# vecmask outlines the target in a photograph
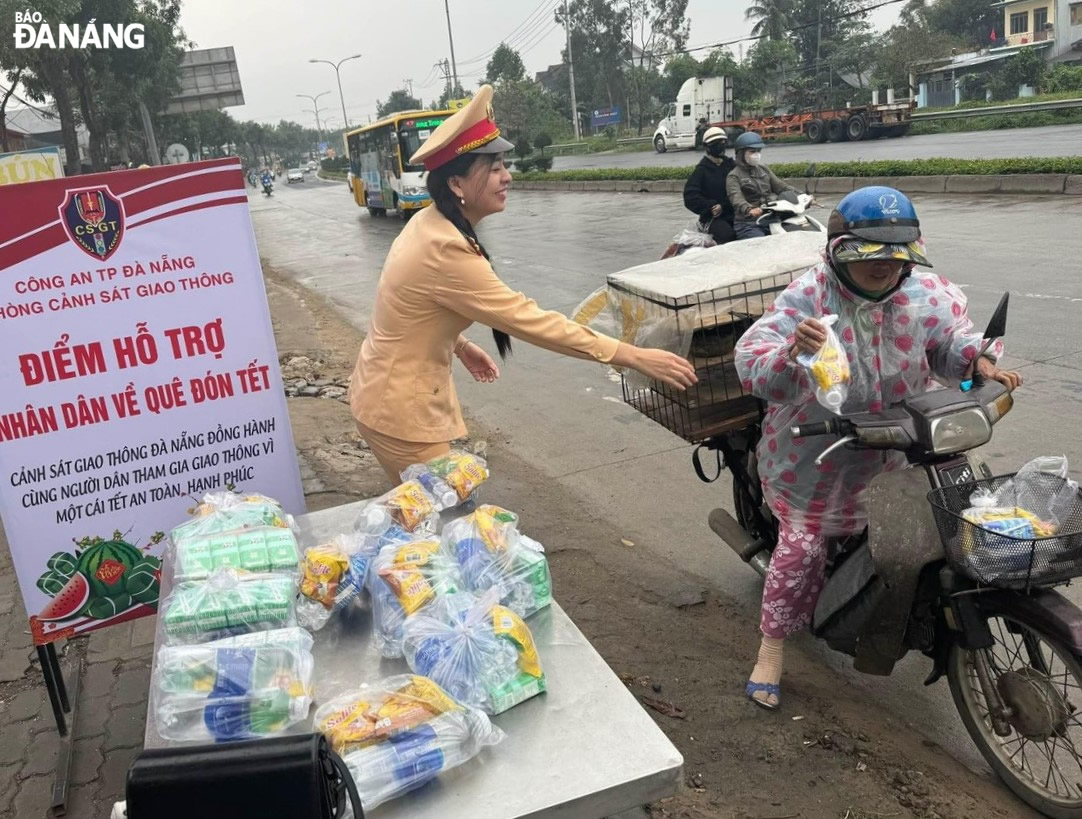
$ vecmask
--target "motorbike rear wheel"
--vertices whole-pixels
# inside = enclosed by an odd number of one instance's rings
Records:
[[[996,644],[979,651],[987,661],[992,684],[1012,712],[1007,721],[1010,734],[1001,737],[994,731],[987,698],[977,673],[977,652],[954,646],[949,657],[947,675],[954,703],[969,734],[993,770],[1019,798],[1045,815],[1057,819],[1082,819],[1082,715],[1078,710],[1082,702],[1082,663],[1067,647],[1043,631],[1033,619],[1020,613],[1002,612],[988,620]]]

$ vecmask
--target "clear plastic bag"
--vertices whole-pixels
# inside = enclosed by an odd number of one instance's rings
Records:
[[[1078,494],[1078,483],[1068,477],[1068,462],[1066,456],[1040,456],[1029,461],[1009,480],[997,490],[991,505],[1016,507],[1028,511],[1058,531],[1067,518]],[[975,501],[981,489],[971,497],[971,502]]]
[[[851,373],[846,352],[833,328],[838,319],[838,315],[827,315],[818,320],[826,327],[827,340],[815,354],[800,353],[796,360],[809,370],[815,387],[816,398],[822,406],[836,414],[841,414],[841,409],[848,396],[848,386],[851,379]]]
[[[489,473],[486,461],[478,455],[459,450],[452,450],[448,454],[431,460],[424,464],[415,464],[408,467],[400,474],[403,481],[416,480],[424,486],[444,510],[456,507],[472,498],[478,487],[488,479]]]
[[[423,537],[434,534],[437,530],[441,508],[435,499],[418,480],[408,480],[365,505],[354,524],[354,531],[365,536],[369,546],[377,548],[413,537]]]
[[[192,518],[174,529],[170,535],[174,543],[196,535],[209,535],[267,526],[280,528],[295,529],[293,518],[285,512],[276,500],[256,493],[239,494],[234,492],[225,491],[207,494],[191,512]]]
[[[681,248],[707,248],[716,246],[716,241],[700,220],[696,218],[689,222],[687,226],[674,236],[671,243]]]
[[[165,640],[169,644],[188,644],[205,642],[248,633],[296,626],[296,579],[286,575],[242,573],[234,569],[225,568],[214,571],[207,580],[182,582],[176,585],[160,606],[160,618]]]
[[[204,580],[217,569],[229,568],[258,573],[282,573],[294,575],[298,572],[298,546],[296,536],[290,528],[261,525],[231,531],[211,534],[191,534],[173,542],[174,581]]]
[[[546,690],[546,682],[532,634],[523,620],[510,609],[498,604],[496,593],[490,592],[480,597],[467,593],[441,597],[422,612],[409,618],[405,624],[403,644],[407,661],[412,671],[432,678],[457,700],[491,714],[498,714]]]
[[[301,628],[285,628],[228,638],[200,645],[164,646],[159,650],[151,687],[157,730],[162,738],[175,741],[221,741],[262,737],[279,733],[306,718],[312,701],[313,658],[311,653],[312,637]]]
[[[542,545],[522,534],[518,529],[518,516],[494,505],[481,505],[474,513],[446,524],[442,536],[443,548],[455,558],[461,570],[466,587],[478,595],[493,589],[498,593],[500,602],[522,617],[527,617],[549,605],[552,600],[551,576]]]
[[[368,586],[372,600],[374,634],[377,646],[382,656],[390,658],[402,657],[403,630],[407,619],[431,604],[440,596],[458,592],[465,588],[456,562],[440,547],[440,542],[433,538],[390,544],[382,548],[370,567]]]
[[[314,631],[321,629],[333,615],[361,602],[371,563],[378,551],[361,534],[337,535],[329,542],[306,549],[302,565],[297,612],[299,625]]]
[[[358,691],[338,697],[319,707],[314,718],[314,728],[324,733],[334,750],[340,754],[353,776],[365,811],[423,785],[440,774],[472,759],[485,747],[502,741],[506,735],[483,713],[456,702],[432,680],[412,675],[399,675],[362,687]]]

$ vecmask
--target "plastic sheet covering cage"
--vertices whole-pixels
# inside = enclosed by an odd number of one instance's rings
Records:
[[[686,252],[682,255],[622,271],[608,276],[606,293],[610,319],[615,323],[614,334],[622,340],[644,347],[660,347],[690,358],[700,382],[685,392],[629,371],[622,374],[624,401],[691,444],[754,423],[761,410],[760,401],[743,389],[734,364],[734,348],[739,338],[770,306],[779,292],[819,261],[825,238],[821,232],[799,232],[735,242],[716,247]]]
[[[983,487],[995,492],[1013,476],[1007,475],[980,481],[935,489],[928,496],[945,550],[947,561],[955,570],[980,583],[1004,588],[1019,589],[1063,583],[1082,575],[1082,493],[1077,492],[1058,528],[1053,535],[1029,537],[1017,530],[1011,535],[967,520],[962,513],[971,506],[972,493]],[[1062,489],[1065,479],[1047,474],[1038,495],[1051,497]]]

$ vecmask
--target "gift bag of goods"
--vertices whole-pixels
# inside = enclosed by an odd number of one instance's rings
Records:
[[[169,645],[200,643],[237,635],[296,626],[296,577],[276,574],[251,574],[231,568],[219,568],[204,581],[189,581],[177,583],[160,606],[160,627],[164,633],[164,642]]]
[[[431,678],[449,693],[455,700],[493,715],[498,714],[546,690],[546,682],[532,634],[524,621],[512,610],[499,604],[497,594],[491,591],[480,598],[467,592],[439,597],[423,611],[409,618],[405,623],[403,645],[407,663],[414,672]]]
[[[459,450],[451,450],[448,454],[431,460],[427,463],[411,465],[401,473],[402,481],[416,480],[435,498],[442,509],[454,508],[474,498],[476,491],[488,478],[490,474],[485,459],[471,453]]]
[[[494,505],[481,505],[474,513],[449,523],[443,528],[442,541],[445,550],[456,558],[467,588],[478,595],[495,589],[501,603],[522,617],[527,617],[549,605],[552,601],[551,578],[543,546],[519,532],[517,515]]]
[[[370,540],[355,533],[339,535],[324,543],[306,549],[301,565],[300,596],[297,606],[298,621],[302,627],[315,631],[321,629],[336,614],[348,611],[351,606],[361,606],[371,564],[378,551]]]
[[[492,724],[484,713],[455,701],[431,679],[413,675],[398,675],[335,698],[317,708],[313,725],[326,736],[333,749],[340,754],[355,780],[364,809],[370,810],[386,801],[419,787],[446,771],[463,764],[479,754],[485,746],[497,744],[504,738],[503,732]]]

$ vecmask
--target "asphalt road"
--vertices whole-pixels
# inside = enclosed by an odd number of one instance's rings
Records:
[[[1055,126],[905,137],[856,142],[826,143],[816,145],[804,142],[769,145],[764,152],[765,163],[846,161],[888,159],[914,159],[940,157],[959,158],[1013,158],[1021,156],[1077,156],[1082,145],[1082,125]],[[689,166],[698,162],[702,152],[683,149],[660,154],[653,151],[593,154],[555,157],[553,170],[585,168],[647,167],[659,166],[674,167]]]
[[[517,343],[498,384],[478,385],[458,374],[456,381],[468,416],[496,431],[526,460],[581,499],[581,503],[620,528],[636,546],[701,576],[703,583],[747,604],[750,624],[756,616],[761,589],[756,575],[707,529],[706,515],[713,506],[728,505],[732,489],[725,478],[709,486],[695,479],[688,445],[623,404],[620,389],[602,368]],[[1067,454],[1077,479],[1082,473],[1078,403],[1082,398],[1082,279],[1077,275],[1082,246],[1082,200],[1066,197],[984,197],[980,199],[931,197],[917,200],[935,270],[965,287],[975,323],[986,321],[1003,290],[1011,290],[1006,362],[1023,370],[1026,381],[1011,415],[1001,422],[985,453],[996,472],[1012,471],[1037,454]],[[487,220],[480,228],[500,276],[547,307],[568,312],[611,272],[656,258],[688,217],[673,194],[568,194],[512,191],[507,212]],[[374,219],[354,205],[344,185],[310,181],[298,186],[280,185],[273,199],[251,199],[260,254],[278,268],[330,299],[358,328],[365,329],[383,258],[402,225],[396,218]],[[849,659],[815,645],[824,662],[844,671],[853,685],[978,770],[985,767],[957,718],[945,682],[927,689],[921,683],[931,664],[921,656],[906,658],[891,679],[868,678],[851,671]],[[475,326],[467,334],[495,353],[488,330]]]

